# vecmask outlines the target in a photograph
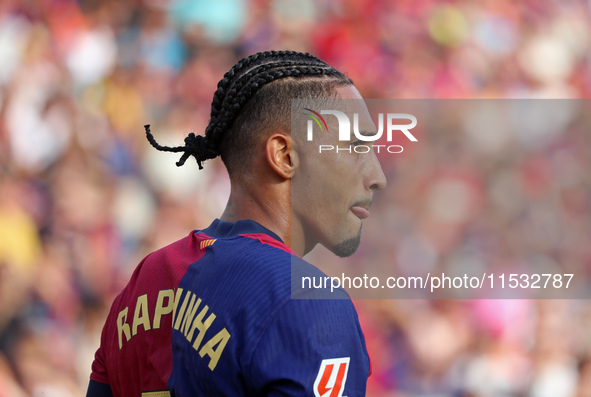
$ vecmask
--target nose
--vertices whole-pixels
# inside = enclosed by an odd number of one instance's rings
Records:
[[[368,164],[367,172],[366,177],[366,188],[373,192],[384,189],[387,184],[386,178],[383,171],[380,163],[375,153],[371,151],[370,160],[370,164]]]

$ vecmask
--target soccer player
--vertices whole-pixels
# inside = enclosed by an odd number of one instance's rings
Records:
[[[163,147],[156,143],[147,125],[146,132],[150,142],[156,149],[183,153],[178,166],[194,155],[200,169],[204,161],[220,155],[229,173],[231,192],[225,212],[207,228],[191,232],[187,237],[149,255],[141,262],[124,291],[116,298],[108,317],[94,362],[87,396],[137,396],[148,397],[181,396],[363,396],[370,371],[369,359],[355,309],[346,292],[337,289],[327,297],[324,290],[302,288],[295,280],[302,276],[323,277],[323,272],[300,258],[320,243],[339,256],[351,255],[359,244],[362,220],[368,216],[373,193],[385,186],[385,177],[374,153],[318,153],[318,143],[351,147],[359,141],[339,142],[337,134],[322,134],[312,143],[291,131],[291,98],[323,99],[361,99],[359,92],[345,75],[312,55],[290,51],[271,51],[252,55],[239,61],[220,81],[212,102],[211,117],[204,136],[189,135],[181,147]],[[373,129],[366,109],[359,114],[365,129]]]

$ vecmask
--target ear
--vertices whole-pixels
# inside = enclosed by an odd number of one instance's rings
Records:
[[[285,179],[290,179],[292,175],[293,162],[292,141],[290,135],[279,133],[274,133],[268,137],[265,148],[267,161],[271,168],[281,177]]]

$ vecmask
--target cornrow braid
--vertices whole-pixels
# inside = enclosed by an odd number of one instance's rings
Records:
[[[218,84],[218,89],[214,95],[214,98],[212,102],[212,109],[210,117],[212,120],[216,119],[223,104],[230,97],[236,94],[235,85],[238,80],[249,79],[255,74],[274,68],[293,66],[311,66],[310,60],[293,60],[269,63],[258,65],[250,65],[250,70],[236,79],[230,80],[225,77]],[[324,62],[319,61],[318,65],[329,67]],[[245,68],[242,67],[234,73],[231,74],[232,77],[236,76],[236,72],[240,71]]]
[[[190,156],[195,157],[200,170],[203,161],[215,158],[220,154],[230,174],[235,166],[235,162],[245,162],[248,151],[252,151],[253,131],[251,119],[245,121],[250,127],[241,126],[234,128],[235,121],[245,113],[244,109],[256,97],[261,99],[261,92],[268,92],[269,83],[279,80],[300,80],[304,78],[318,79],[324,76],[333,85],[353,84],[344,74],[312,55],[293,51],[268,51],[254,54],[241,60],[229,70],[219,82],[211,104],[210,120],[203,136],[192,133],[186,137],[184,146],[172,147],[162,146],[157,143],[150,131],[149,125],[145,126],[147,139],[154,148],[161,151],[184,153],[176,165],[181,167]],[[321,86],[325,83],[305,84],[296,84],[289,90],[280,90],[274,94],[269,93],[266,102],[273,102],[273,106],[261,106],[272,110],[261,111],[260,106],[252,113],[258,114],[250,118],[258,118],[258,126],[277,122],[278,118],[285,118],[286,110],[289,106],[289,99],[301,95],[315,98],[331,90]],[[241,130],[227,134],[233,129]]]
[[[229,70],[218,83],[217,89],[214,95],[211,108],[211,120],[216,117],[225,96],[225,92],[233,81],[234,76],[240,73],[246,68],[251,68],[265,62],[270,59],[280,59],[297,58],[301,64],[310,64],[315,63],[328,66],[327,64],[318,58],[308,53],[302,53],[294,51],[268,51],[266,52],[260,52],[249,56],[242,59]]]

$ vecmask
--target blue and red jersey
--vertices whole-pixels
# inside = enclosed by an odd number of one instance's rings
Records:
[[[233,223],[216,220],[207,229],[193,232],[187,237],[146,257],[138,267],[124,291],[116,298],[104,328],[100,347],[96,354],[91,380],[104,384],[110,384],[114,396],[165,396],[166,390],[173,396],[195,396],[304,395],[328,397],[347,396],[363,396],[369,371],[369,359],[355,309],[347,294],[342,290],[329,291],[301,288],[300,277],[325,277],[324,273],[297,256],[272,232],[253,221],[243,220]]]

